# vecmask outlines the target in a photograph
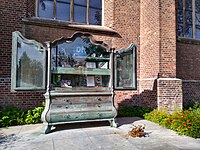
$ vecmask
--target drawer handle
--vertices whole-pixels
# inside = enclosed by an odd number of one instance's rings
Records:
[[[63,100],[67,103],[72,104],[72,102],[71,101],[67,99],[68,100]]]
[[[100,108],[102,105],[99,104],[98,107]]]
[[[102,117],[102,114],[101,113],[97,114],[100,116],[98,117]]]
[[[71,116],[68,114],[69,115],[65,115],[64,118],[66,119],[70,119]]]
[[[102,101],[102,99],[100,98],[98,98],[98,101]]]

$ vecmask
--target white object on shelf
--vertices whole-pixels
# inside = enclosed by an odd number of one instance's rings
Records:
[[[87,62],[86,64],[86,68],[96,68],[96,63],[92,62]]]
[[[87,76],[87,86],[95,86],[95,83],[94,76]]]

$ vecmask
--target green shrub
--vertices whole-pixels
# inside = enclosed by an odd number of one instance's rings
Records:
[[[183,104],[183,109],[186,110],[191,109],[189,108],[197,109],[195,108],[200,108],[200,102],[195,101],[191,100],[188,102],[189,103]]]
[[[7,107],[9,108],[1,108],[0,111],[0,127],[4,127],[16,125],[20,125],[25,124],[24,119],[25,121],[26,115],[26,111],[20,110],[16,108],[12,107]]]
[[[150,108],[139,106],[129,106],[122,108],[118,110],[118,117],[142,117],[143,119],[143,115],[146,113],[150,112],[151,110]]]
[[[161,124],[163,121],[163,120],[167,118],[168,114],[169,113],[165,110],[159,111],[155,109],[156,110],[154,110],[149,113],[144,114],[144,118],[153,122]]]
[[[9,107],[5,108],[0,108],[0,127],[5,127],[17,125],[32,124],[36,123],[40,123],[42,122],[41,117],[41,115],[44,109],[44,107],[38,107],[32,110],[27,110],[29,111],[23,110],[21,110],[14,107]]]
[[[41,115],[44,109],[44,107],[38,107],[32,110],[28,110],[27,116],[25,120],[26,123],[29,124],[41,123],[42,122],[41,117]]]
[[[145,114],[144,117],[146,119],[159,124],[163,126],[173,130],[180,134],[182,134],[196,138],[199,138],[200,136],[200,106],[198,106],[194,108],[190,108],[189,110],[180,111],[176,111],[171,114],[170,114],[166,111],[153,110],[152,112],[148,113]]]

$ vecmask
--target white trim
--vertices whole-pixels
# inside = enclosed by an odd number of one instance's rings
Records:
[[[101,25],[104,26],[104,20],[105,16],[104,18],[105,9],[104,6],[106,5],[104,4],[105,2],[106,1],[102,0],[102,19],[101,17],[102,21],[101,19]]]

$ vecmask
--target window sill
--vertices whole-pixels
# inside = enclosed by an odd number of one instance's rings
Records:
[[[177,41],[181,43],[191,44],[200,45],[200,39],[195,39],[183,37],[179,37],[178,36]]]
[[[109,28],[104,26],[92,25],[73,24],[69,23],[70,22],[63,21],[52,19],[48,19],[36,17],[31,17],[33,18],[26,18],[21,20],[26,24],[31,25],[37,25],[47,27],[62,28],[72,30],[74,30],[86,32],[100,33],[100,34],[112,36],[117,37],[122,37],[117,32]]]

